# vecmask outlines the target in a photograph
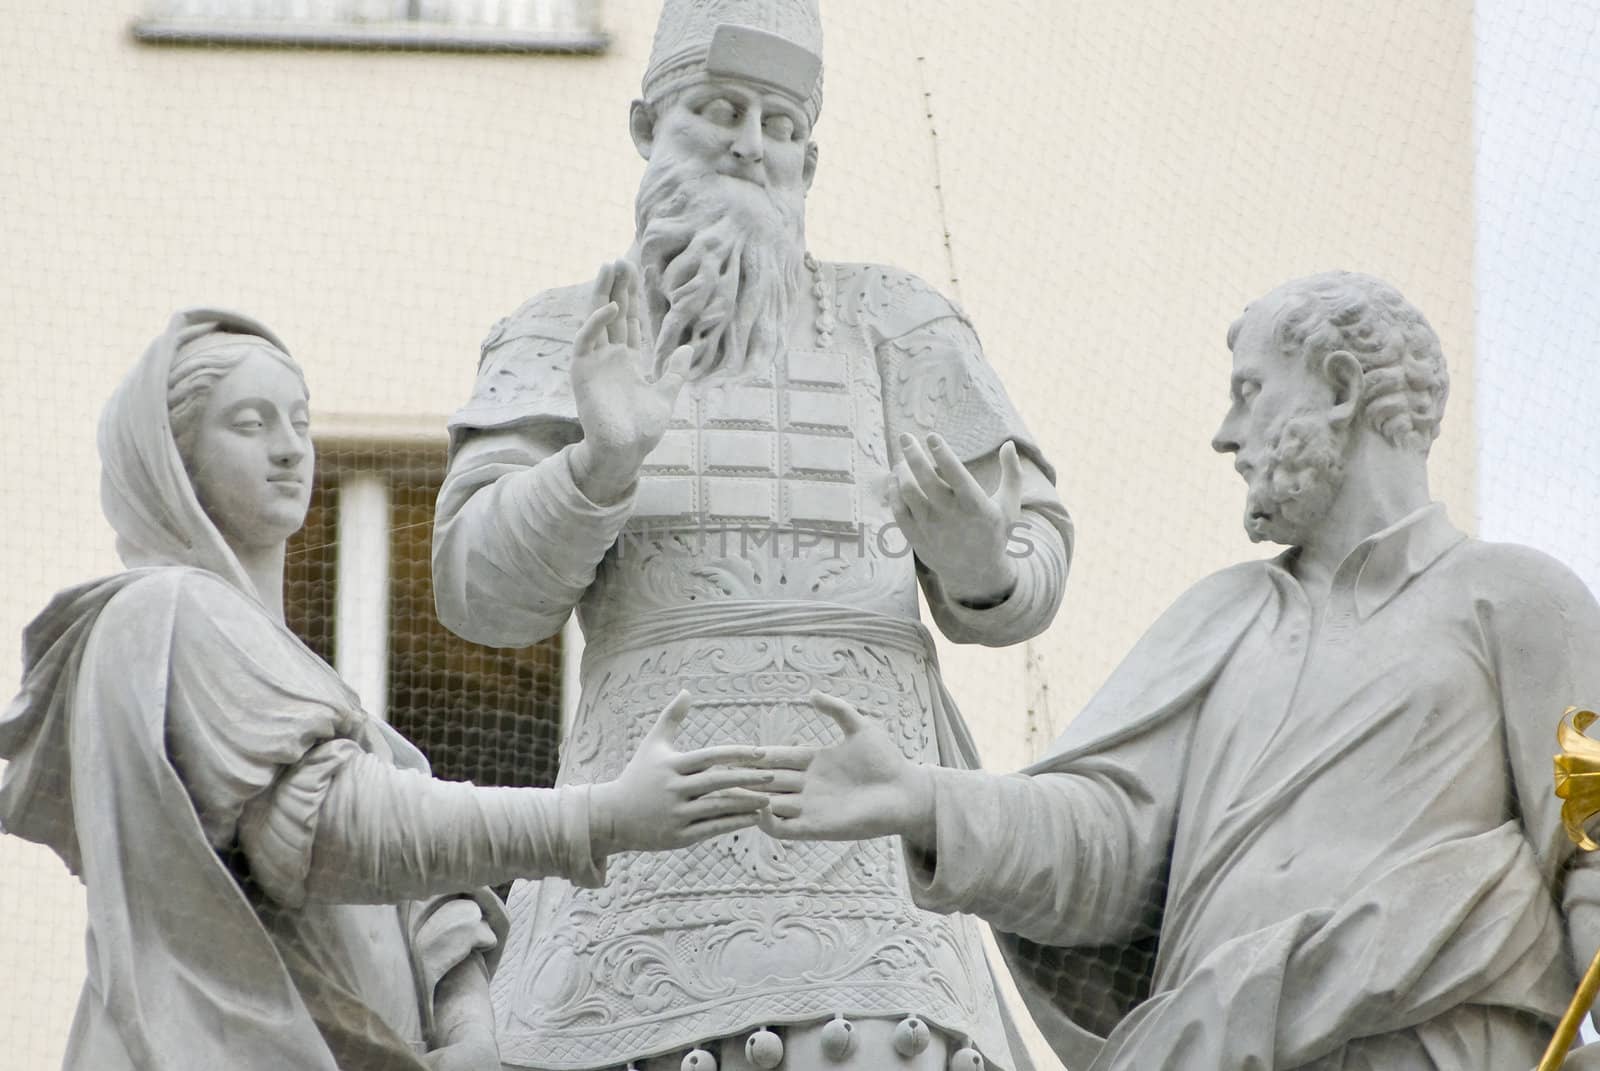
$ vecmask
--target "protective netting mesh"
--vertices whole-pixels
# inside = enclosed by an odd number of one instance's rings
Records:
[[[435,614],[430,556],[435,502],[444,471],[445,452],[443,446],[325,448],[319,456],[319,474],[306,524],[288,546],[285,582],[285,611],[290,628],[331,665],[336,662],[339,476],[352,473],[383,479],[388,488],[389,517],[375,519],[387,529],[389,542],[386,719],[425,753],[436,776],[486,785],[545,787],[555,782],[561,720],[560,637],[526,648],[491,649],[470,643],[443,627]],[[361,637],[346,637],[344,643],[361,643]]]
[[[1183,5],[825,0],[828,88],[806,234],[818,257],[898,264],[961,301],[1017,408],[1056,467],[1079,536],[1065,605],[1048,633],[1007,649],[941,645],[945,676],[993,769],[1014,769],[1040,756],[1159,613],[1200,576],[1260,553],[1240,532],[1241,486],[1207,445],[1225,406],[1227,326],[1245,303],[1285,279],[1338,265],[1386,276],[1430,316],[1452,365],[1453,399],[1429,475],[1458,526],[1543,547],[1599,585],[1600,507],[1594,204],[1600,203],[1600,12],[1593,3],[1488,2]],[[451,31],[608,32],[611,45],[596,57],[137,44],[128,29],[147,16],[216,17],[231,9],[291,24],[319,5],[78,1],[50,6],[0,0],[0,126],[12,134],[1,157],[0,430],[7,458],[0,643],[12,642],[56,590],[120,568],[98,504],[94,421],[111,388],[174,308],[200,301],[241,308],[280,330],[306,370],[323,458],[311,512],[290,549],[284,601],[291,626],[321,658],[374,673],[388,719],[425,752],[438,776],[504,786],[552,784],[562,736],[562,641],[506,651],[470,645],[442,627],[433,609],[429,554],[446,416],[469,397],[480,338],[536,290],[582,281],[628,246],[640,163],[628,141],[626,110],[646,61],[658,3],[329,4],[338,27],[420,14]],[[84,974],[84,892],[49,851],[0,835],[0,1069],[58,1067]],[[1146,886],[1133,949],[1067,953],[1002,938],[1042,987],[1103,1033],[1148,993],[1167,886]],[[381,604],[340,608],[341,516],[382,527]],[[342,509],[341,487],[382,485],[382,518]],[[339,633],[340,616],[375,624],[381,645]]]

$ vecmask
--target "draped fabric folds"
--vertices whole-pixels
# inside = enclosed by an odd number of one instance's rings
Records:
[[[239,701],[217,715],[211,737],[194,746],[212,756],[252,755],[232,768],[252,773],[232,789],[238,793],[263,790],[281,764],[296,761],[311,742],[341,736],[380,737],[400,763],[422,763],[414,749],[361,715],[356,698],[330,669],[265,612],[243,569],[199,505],[178,454],[167,418],[168,378],[179,348],[217,331],[258,337],[279,350],[284,346],[265,327],[236,314],[198,308],[178,313],[117,389],[101,420],[102,502],[128,570],[58,594],[25,631],[23,687],[0,717],[0,757],[8,760],[0,787],[0,829],[52,848],[87,887],[89,964],[65,1066],[100,1071],[201,1067],[319,1071],[422,1068],[411,1046],[313,965],[281,950],[212,835],[169,745],[169,708],[178,702],[213,711],[215,696],[188,667],[203,667]]]

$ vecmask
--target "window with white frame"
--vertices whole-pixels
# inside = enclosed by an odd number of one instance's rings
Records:
[[[563,649],[560,636],[529,648],[502,651],[474,645],[449,632],[436,617],[431,579],[431,545],[434,505],[445,470],[446,454],[443,438],[377,439],[318,435],[317,477],[307,523],[288,548],[285,590],[286,620],[309,647],[332,664],[359,695],[366,710],[388,721],[425,753],[438,777],[484,784],[540,786],[554,784],[563,711]]]
[[[279,44],[309,46],[445,48],[461,50],[599,52],[609,43],[601,25],[601,0],[147,0],[145,16],[134,25],[135,37],[151,43]]]

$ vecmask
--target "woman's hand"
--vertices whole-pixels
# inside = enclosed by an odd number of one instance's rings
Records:
[[[436,1046],[422,1058],[431,1071],[499,1071],[501,1064],[494,1030],[486,964],[478,950],[474,948],[468,955],[445,973],[433,991],[434,1035],[430,1040]],[[450,901],[445,907],[454,909],[456,902],[478,909],[472,900]],[[435,917],[446,909],[442,907]]]

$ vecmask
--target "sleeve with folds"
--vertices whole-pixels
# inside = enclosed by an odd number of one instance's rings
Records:
[[[1560,894],[1567,925],[1571,970],[1580,975],[1600,946],[1600,853],[1578,852],[1564,830],[1553,786],[1552,756],[1557,748],[1556,728],[1565,709],[1572,706],[1600,709],[1600,605],[1569,568],[1538,552],[1522,547],[1492,547],[1495,594],[1479,600],[1480,615],[1499,689],[1516,800],[1527,836],[1539,860],[1543,876]]]
[[[174,634],[167,729],[168,749],[192,797],[207,838],[220,849],[237,837],[257,881],[271,897],[290,907],[311,899],[338,902],[389,903],[558,873],[590,886],[604,882],[589,840],[587,787],[544,789],[485,788],[434,779],[423,771],[397,768],[384,754],[393,748],[336,675],[290,634],[222,585],[201,579],[184,586]]]
[[[439,502],[433,550],[433,565],[438,615],[447,626],[469,640],[493,646],[527,646],[558,632],[595,577],[599,564],[619,536],[633,508],[632,495],[605,507],[590,501],[575,484],[569,464],[569,449],[546,439],[554,426],[546,425],[544,434],[530,427],[491,431],[469,437],[455,453]]]
[[[306,900],[381,903],[463,891],[516,879],[560,875],[580,885],[597,887],[604,883],[604,862],[595,859],[589,834],[588,785],[551,789],[477,787],[467,783],[440,781],[415,771],[399,770],[344,740],[320,746],[281,780],[275,790],[247,808],[239,835],[257,880],[274,899],[292,906]]]
[[[900,460],[899,433],[920,439],[933,432],[942,436],[983,486],[991,490],[999,484],[999,451],[1007,440],[1015,444],[1023,470],[1022,517],[1008,547],[1016,570],[1016,586],[1005,598],[991,607],[975,608],[950,598],[935,573],[919,570],[932,614],[943,633],[955,642],[1005,646],[1030,638],[1047,629],[1061,603],[1073,551],[1073,525],[1055,487],[1056,473],[1014,407],[993,367],[985,360],[979,338],[961,310],[915,276],[892,269],[867,266],[844,270],[841,278],[848,318],[860,317],[869,326],[882,383],[886,441],[892,463]]]

